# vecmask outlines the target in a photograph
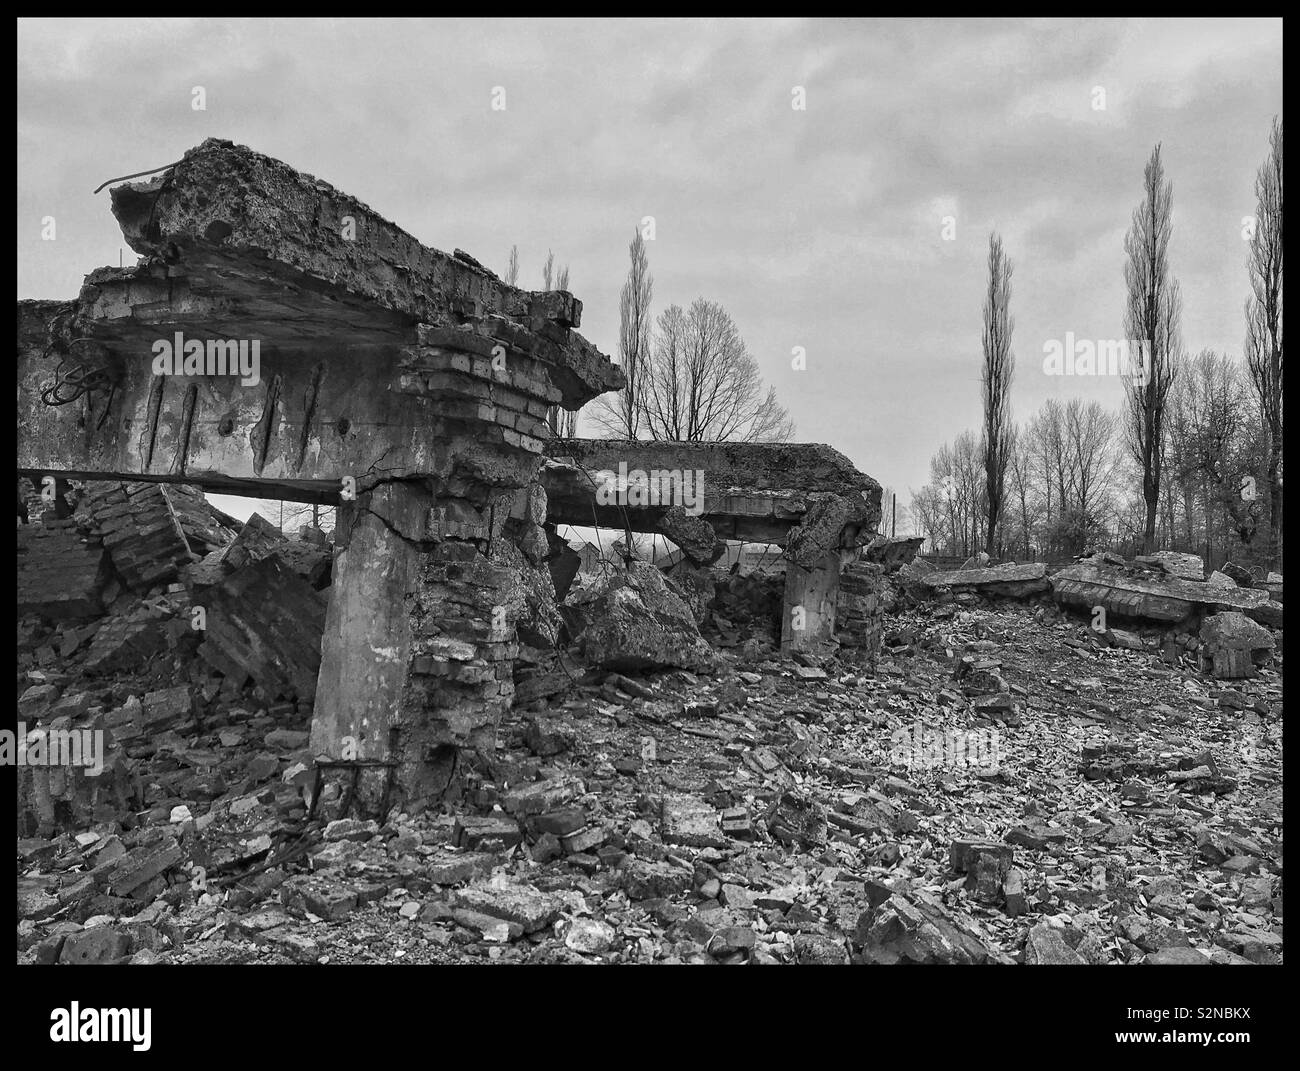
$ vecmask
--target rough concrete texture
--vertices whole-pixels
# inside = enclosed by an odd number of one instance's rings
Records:
[[[570,627],[589,662],[609,669],[632,670],[673,667],[702,672],[716,672],[720,660],[700,635],[690,608],[668,585],[660,571],[648,563],[633,561],[624,569],[610,572],[586,589],[571,594],[565,605]]]
[[[858,471],[846,457],[831,447],[819,444],[704,443],[566,439],[550,441],[545,450],[555,463],[542,468],[552,522],[601,525],[663,534],[698,561],[712,561],[720,554],[716,540],[733,539],[780,543],[792,558],[807,566],[832,549],[868,543],[879,518],[881,489],[874,479]],[[597,500],[601,473],[702,475],[703,489],[682,484],[683,502],[645,501],[630,493],[615,505]],[[700,492],[690,517],[686,493]],[[672,490],[667,476],[657,483],[662,490]],[[704,522],[713,530],[713,543],[699,523]]]
[[[445,437],[446,423],[479,420],[478,410],[452,406],[437,414],[428,394],[449,395],[448,366],[472,381],[490,360],[507,407],[525,399],[574,407],[623,383],[619,370],[572,329],[580,322],[580,302],[564,292],[530,293],[508,286],[470,258],[430,250],[355,199],[252,150],[210,139],[154,180],[115,188],[113,206],[129,243],[145,258],[138,267],[93,271],[77,302],[19,302],[19,469],[105,475],[143,474],[233,490],[243,483],[274,484],[298,496],[336,496],[342,476],[373,483],[384,474],[436,470],[434,442]],[[246,386],[236,376],[152,375],[152,345],[180,330],[192,338],[260,341],[260,382]],[[104,382],[71,404],[53,407],[39,404],[61,359],[102,369]],[[522,433],[497,416],[497,441],[517,448]]]

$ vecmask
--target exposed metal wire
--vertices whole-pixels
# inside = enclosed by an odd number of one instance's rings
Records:
[[[69,365],[72,355],[68,353],[63,355],[54,370],[54,382],[42,390],[41,396],[44,404],[51,406],[61,406],[77,400],[87,393],[114,387],[114,378],[110,370],[103,365],[84,361]],[[83,342],[99,342],[94,338],[82,337],[69,340],[68,347]],[[55,344],[53,340],[41,356],[46,357]]]
[[[182,161],[177,161],[170,164],[136,173],[118,177],[107,180],[94,190],[92,194],[97,194],[110,184],[131,179],[150,175],[166,169],[174,167]]]

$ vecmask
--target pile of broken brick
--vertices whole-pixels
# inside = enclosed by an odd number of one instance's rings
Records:
[[[19,838],[19,962],[356,962],[981,963],[1277,962],[1281,953],[1281,662],[1266,604],[1281,603],[1281,580],[1224,583],[1176,577],[1159,565],[1090,560],[1073,580],[1116,606],[1140,591],[1150,614],[1112,611],[1127,627],[1096,630],[1088,614],[1070,614],[1069,585],[1024,592],[1021,578],[930,577],[920,565],[894,564],[880,602],[890,611],[877,660],[777,650],[779,629],[740,639],[779,605],[779,592],[750,577],[721,582],[701,632],[684,599],[637,563],[579,588],[564,611],[570,644],[558,664],[527,665],[493,753],[466,754],[441,807],[374,818],[341,816],[347,784],[316,781],[308,741],[316,672],[303,631],[322,628],[329,548],[284,538],[258,518],[240,527],[173,489],[89,488],[71,524],[20,532],[19,719],[38,730],[97,727],[111,740],[103,773],[25,768]],[[993,768],[911,760],[896,750],[920,726],[1003,734],[1004,754]],[[41,585],[41,539],[84,561],[75,582]],[[220,600],[229,631],[194,629],[192,611]],[[114,538],[113,517],[135,509],[140,540]],[[663,614],[626,614],[624,589]],[[1169,621],[1175,598],[1190,609]]]

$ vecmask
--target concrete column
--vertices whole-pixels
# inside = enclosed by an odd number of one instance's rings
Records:
[[[833,640],[842,552],[835,550],[826,554],[811,568],[804,568],[792,561],[787,562],[785,592],[784,596],[781,651],[801,650],[822,653]]]
[[[554,600],[543,557],[534,561],[515,542],[531,545],[532,526],[510,518],[518,487],[483,493],[477,505],[431,480],[388,483],[361,497],[341,512],[330,602],[327,611],[311,741],[316,759],[355,765],[323,768],[330,779],[356,790],[359,810],[374,815],[388,808],[417,809],[445,792],[457,750],[492,753],[501,716],[510,709],[519,629],[536,636],[540,607]],[[525,480],[536,461],[520,453],[514,479]],[[537,509],[545,516],[544,496]]]

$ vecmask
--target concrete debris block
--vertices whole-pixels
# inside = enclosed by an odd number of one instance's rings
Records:
[[[1046,923],[1039,923],[1030,929],[1025,942],[1023,962],[1027,965],[1086,965],[1086,960],[1067,944],[1061,931]]]
[[[519,815],[537,815],[553,810],[574,799],[584,791],[582,782],[575,778],[559,778],[520,785],[507,791],[501,801],[503,808],[509,813]]]
[[[972,592],[991,597],[1024,598],[1049,589],[1045,563],[1028,563],[1024,564],[1008,564],[985,568],[973,568],[949,572],[941,571],[909,574],[911,582],[932,591],[945,587],[954,592]]]
[[[517,940],[524,935],[524,928],[519,923],[463,908],[453,909],[452,916],[457,923],[467,929],[477,931],[484,941],[496,944],[503,944]]]
[[[587,856],[605,843],[607,836],[606,830],[598,825],[592,825],[585,828],[563,836],[559,838],[565,854],[571,856]]]
[[[294,697],[308,701],[314,699],[321,658],[321,643],[326,610],[324,597],[273,555],[247,565],[226,577],[220,584],[204,592],[206,628],[199,652],[202,658],[238,686],[250,678],[270,697]]]
[[[258,513],[253,512],[233,540],[225,547],[220,556],[221,563],[227,570],[232,572],[284,549],[288,545],[288,541],[278,528]]]
[[[1097,606],[1103,607],[1109,614],[1160,623],[1180,623],[1198,610],[1212,610],[1217,606],[1246,611],[1269,601],[1267,592],[1252,589],[1232,588],[1206,584],[1203,580],[1188,580],[1167,573],[1101,563],[1094,557],[1059,570],[1051,578],[1053,597],[1059,604],[1073,606],[1091,615]]]
[[[794,959],[797,964],[830,965],[840,965],[848,962],[848,950],[844,941],[824,934],[800,933],[795,936],[793,944]]]
[[[522,842],[523,834],[517,821],[504,815],[483,817],[461,816],[457,818],[454,830],[455,841],[458,846],[470,849],[491,847],[508,848]]]
[[[157,843],[142,845],[108,864],[104,877],[104,884],[112,895],[141,897],[141,892],[148,889],[153,880],[177,865],[185,855],[183,851],[173,840],[166,840]]]
[[[593,919],[577,918],[570,922],[564,933],[564,944],[570,949],[586,955],[599,955],[609,951],[614,946],[616,931],[607,923]]]
[[[714,930],[706,942],[706,952],[716,958],[731,956],[737,953],[753,951],[758,938],[751,927],[743,925],[727,925]]]
[[[878,535],[863,548],[862,557],[863,562],[881,565],[888,571],[895,571],[903,565],[913,561],[925,540],[925,536],[911,536],[893,537]]]
[[[127,932],[114,925],[97,925],[66,936],[58,957],[58,963],[81,965],[118,963],[124,961],[130,953],[131,942]]]
[[[98,537],[110,555],[114,570],[132,590],[141,592],[177,579],[182,568],[199,557],[192,551],[172,501],[176,492],[159,483],[91,483],[77,510],[78,523]]]
[[[453,903],[459,907],[492,917],[516,923],[522,927],[524,933],[534,933],[550,925],[559,917],[563,904],[558,898],[542,892],[531,885],[506,880],[473,884],[453,892]]]
[[[192,717],[194,709],[194,699],[188,685],[178,685],[176,687],[150,692],[143,697],[139,716],[141,729],[148,731],[157,731]]]
[[[664,575],[670,590],[681,598],[688,607],[697,625],[703,625],[708,616],[710,607],[716,597],[716,575],[712,567],[695,562],[684,556],[679,560],[663,569]]]
[[[1008,845],[999,843],[968,840],[954,840],[950,846],[949,859],[951,868],[955,873],[967,875],[966,888],[975,898],[988,902],[995,902],[1000,899],[1003,884],[1013,865],[1013,849]]]
[[[108,555],[97,538],[86,536],[71,518],[42,524],[20,526],[17,531],[17,610],[19,617],[32,612],[50,620],[72,620],[93,618],[103,613],[102,594],[110,574]]]
[[[787,791],[780,796],[770,809],[766,817],[768,828],[774,838],[784,844],[797,847],[802,850],[810,850],[824,847],[827,839],[828,825],[825,809],[813,799],[796,791]]]
[[[563,721],[549,716],[540,716],[526,720],[524,732],[524,744],[535,754],[541,757],[551,757],[567,751],[572,747],[575,741],[575,734],[572,727]]]
[[[106,620],[96,633],[87,654],[84,665],[87,672],[101,674],[137,669],[155,656],[169,649],[172,643],[168,625],[169,616],[157,610],[140,608],[125,616],[115,616]]]
[[[620,872],[621,883],[629,899],[634,901],[668,899],[682,896],[692,887],[692,871],[661,861],[649,861],[641,859],[629,859]]]
[[[661,827],[664,842],[695,847],[726,847],[729,842],[721,827],[718,811],[704,800],[689,795],[667,795],[662,799],[661,814]]]
[[[428,858],[425,872],[432,883],[439,886],[457,885],[487,874],[497,861],[497,857],[488,853],[464,852],[444,852]]]
[[[359,899],[356,890],[331,877],[314,875],[295,875],[284,882],[280,889],[280,902],[292,910],[303,911],[329,922],[341,921],[358,908]]]
[[[1213,960],[1204,953],[1191,947],[1181,946],[1168,946],[1148,954],[1139,962],[1145,965],[1171,965],[1180,966],[1203,965],[1211,965]]]
[[[1119,629],[1109,628],[1104,632],[1104,636],[1109,645],[1113,647],[1145,652],[1146,646],[1139,634]]]
[[[1221,568],[1220,572],[1229,578],[1239,586],[1245,588],[1249,588],[1255,586],[1255,579],[1250,570],[1238,564],[1231,562],[1227,562]]]
[[[45,713],[53,707],[60,695],[60,687],[50,684],[34,684],[25,690],[18,700],[18,719],[32,724],[39,721]]]
[[[1272,651],[1275,646],[1275,639],[1268,630],[1239,612],[1226,611],[1212,615],[1203,620],[1200,632],[1200,641],[1212,650],[1233,649],[1254,651]]]
[[[332,821],[327,824],[323,832],[324,841],[349,841],[364,842],[373,838],[379,832],[379,824],[373,820],[363,820],[356,818],[350,817]]]
[[[1007,914],[1011,917],[1017,917],[1025,913],[1029,907],[1025,888],[1026,878],[1025,872],[1013,866],[1008,872],[1003,882],[1002,891],[1002,897]]]
[[[559,808],[537,816],[528,823],[530,829],[563,837],[576,833],[587,825],[589,820],[588,812],[581,806]]]
[[[724,833],[733,838],[747,839],[753,837],[753,827],[749,811],[743,807],[731,807],[723,810],[720,815],[720,825]]]
[[[578,597],[572,593],[564,605],[571,635],[576,635],[584,658],[594,665],[623,672],[663,668],[680,668],[710,674],[720,669],[721,661],[700,634],[694,618],[685,602],[670,590],[659,570],[649,563],[633,561],[623,570],[617,570]]]
[[[1253,620],[1272,629],[1281,630],[1284,624],[1284,615],[1282,602],[1271,600],[1245,610],[1244,614]]]
[[[1035,851],[1041,851],[1053,844],[1063,843],[1068,835],[1065,829],[1040,823],[1013,827],[1004,837],[1007,844],[1022,846]]]
[[[726,550],[726,545],[718,538],[713,526],[702,517],[690,514],[680,505],[674,504],[664,511],[656,523],[657,531],[683,551],[685,559],[700,565],[707,565],[717,560]]]
[[[894,893],[876,907],[868,909],[860,916],[853,935],[854,946],[861,948],[862,961],[869,964],[915,963],[920,964],[977,964],[996,959],[984,942],[968,925],[954,918],[940,905]]]
[[[1278,603],[1283,603],[1283,573],[1269,572],[1263,582],[1259,582],[1254,586],[1259,587],[1268,592],[1270,598]]]
[[[1134,564],[1147,567],[1175,578],[1190,581],[1202,581],[1206,578],[1204,560],[1198,555],[1190,553],[1165,550],[1148,555],[1141,555],[1134,558]]]
[[[1243,679],[1255,676],[1256,665],[1267,660],[1275,646],[1275,640],[1269,630],[1240,612],[1226,611],[1204,618],[1200,632],[1202,661],[1217,679]]]

